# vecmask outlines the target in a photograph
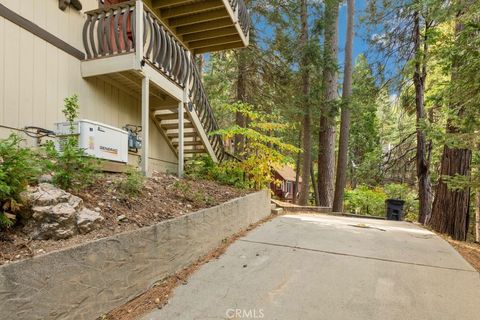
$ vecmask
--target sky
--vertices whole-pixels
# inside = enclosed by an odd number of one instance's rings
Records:
[[[360,23],[361,17],[365,15],[365,11],[368,0],[355,0],[355,32],[353,52],[353,61],[355,62],[356,57],[361,54],[365,53],[369,62],[374,63],[373,59],[376,58],[368,44],[367,39],[370,39],[372,35],[368,33],[367,28]],[[343,0],[340,6],[339,15],[339,24],[338,22],[339,37],[338,41],[339,47],[338,62],[340,69],[343,69],[344,61],[344,49],[346,37],[347,21],[347,9],[346,0]],[[273,37],[274,30],[272,30],[270,26],[262,17],[257,16],[252,17],[258,31],[258,45],[262,47],[267,44],[261,40]],[[386,68],[389,73],[394,71],[395,65],[390,65]],[[315,17],[310,16],[312,22]],[[340,72],[338,76],[342,76]],[[206,58],[208,61],[208,56]]]
[[[361,17],[365,15],[365,11],[368,0],[355,0],[355,32],[353,56],[354,61],[359,54],[366,53],[367,58],[374,56],[369,53],[369,46],[367,40],[371,38],[372,34],[368,34],[367,28],[360,23]],[[344,63],[344,49],[346,36],[347,22],[347,9],[346,0],[343,0],[340,6],[338,27],[339,33],[339,40],[338,38],[339,49],[338,64],[342,67]],[[273,37],[273,31],[270,26],[263,18],[257,16],[253,19],[259,34],[258,36],[259,44],[262,48],[262,38],[266,39]],[[312,24],[315,18],[311,12],[309,18]],[[370,59],[369,58],[370,63],[375,62]]]

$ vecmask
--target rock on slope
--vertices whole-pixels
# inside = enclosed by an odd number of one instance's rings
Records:
[[[48,183],[40,183],[38,186],[32,187],[23,194],[24,199],[28,206],[27,210],[22,214],[22,218],[26,221],[25,230],[34,240],[45,240],[50,239],[57,240],[69,238],[79,233],[83,234],[91,231],[99,227],[104,219],[99,213],[88,209],[84,207],[82,199]]]

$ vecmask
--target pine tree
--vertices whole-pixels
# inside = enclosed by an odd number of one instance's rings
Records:
[[[344,75],[342,95],[341,118],[340,131],[339,146],[335,190],[333,205],[332,211],[337,212],[343,212],[343,207],[344,193],[346,185],[348,160],[348,149],[350,125],[350,111],[351,105],[350,101],[352,92],[352,77],[353,73],[352,60],[352,55],[354,32],[354,22],[355,0],[347,0],[348,11],[347,26],[347,32],[345,48],[345,58]]]
[[[301,23],[300,34],[301,58],[300,64],[301,80],[303,112],[302,131],[303,153],[302,160],[303,158],[302,169],[302,187],[300,191],[299,202],[300,205],[307,205],[310,191],[310,184],[309,184],[311,172],[310,166],[312,162],[311,157],[311,117],[309,93],[310,87],[308,64],[309,65],[307,49],[308,49],[308,9],[306,0],[300,0],[300,19]]]
[[[320,197],[319,202],[320,206],[325,206],[329,207],[332,205],[334,189],[335,144],[335,127],[334,116],[336,107],[337,93],[337,64],[338,42],[338,24],[339,0],[325,0],[325,11],[324,50],[323,89],[323,104],[321,112],[319,135],[318,166],[318,188]]]

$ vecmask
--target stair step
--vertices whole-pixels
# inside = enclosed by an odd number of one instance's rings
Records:
[[[284,210],[283,208],[273,208],[275,209],[271,209],[271,214],[278,215],[282,214]]]
[[[154,112],[154,115],[157,119],[162,120],[173,120],[178,119],[178,110],[174,109],[168,109],[164,110],[158,110]],[[188,115],[185,111],[184,115],[184,119],[188,119]]]
[[[184,153],[187,154],[205,153],[206,151],[206,150],[202,148],[203,149],[190,149],[184,150]]]
[[[166,135],[169,137],[176,138],[178,138],[179,132],[178,134],[178,129],[170,129],[166,131]],[[184,137],[192,137],[196,136],[196,132],[191,128],[187,128],[184,132]]]
[[[184,146],[199,146],[203,145],[201,141],[184,141]],[[172,145],[176,147],[179,145],[178,141],[173,142],[172,140]]]
[[[173,129],[177,129],[178,127],[178,121],[176,122],[171,122],[176,120],[162,120],[160,123],[160,125],[163,129],[168,130]],[[192,122],[186,121],[184,123],[184,128],[193,128]],[[165,122],[165,121],[169,121],[169,122]]]
[[[200,142],[200,140],[196,137],[185,137],[184,140],[184,142]],[[177,146],[179,141],[178,137],[176,137],[171,139],[172,144],[177,144]]]
[[[278,207],[277,206],[275,203],[271,203],[271,210],[272,210]]]

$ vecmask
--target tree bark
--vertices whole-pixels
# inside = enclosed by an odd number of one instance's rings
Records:
[[[205,62],[204,55],[202,54],[198,54],[194,56],[194,58],[199,75],[201,80],[203,81],[204,74],[203,70],[204,64],[205,66]]]
[[[315,177],[314,170],[313,162],[312,161],[310,168],[311,181],[314,191],[314,195],[315,205],[318,206],[319,206],[319,197],[318,186],[317,186]]]
[[[350,97],[352,93],[352,78],[353,74],[352,57],[352,53],[354,33],[354,22],[355,0],[347,0],[347,9],[348,13],[347,22],[347,32],[345,48],[345,58],[344,75],[342,95],[342,101],[341,118],[339,144],[338,159],[336,173],[335,191],[332,210],[335,212],[343,212],[344,193],[346,185],[348,165],[348,150],[350,126]]]
[[[311,121],[309,97],[309,84],[308,57],[306,51],[308,43],[308,24],[307,0],[300,0],[301,29],[300,40],[300,45],[302,49],[302,56],[300,66],[302,82],[303,110],[304,115],[302,123],[303,125],[303,139],[302,176],[302,187],[300,191],[299,200],[299,205],[307,205],[308,203],[310,191],[310,168],[312,160],[311,159]]]
[[[427,143],[425,134],[422,126],[426,118],[424,99],[424,90],[426,75],[426,56],[427,44],[424,38],[423,52],[421,52],[420,45],[421,41],[420,28],[420,12],[414,11],[414,27],[413,36],[415,60],[415,65],[413,79],[415,90],[416,120],[416,135],[417,139],[416,152],[416,170],[418,182],[419,212],[418,221],[423,224],[427,220],[431,213],[431,189],[429,173],[429,164],[427,158]]]
[[[297,202],[297,196],[299,188],[299,184],[301,168],[301,153],[300,151],[297,155],[296,164],[296,168],[295,183],[293,187],[292,203],[296,204]],[[302,134],[302,130],[300,127],[298,142],[298,146],[299,148],[302,144],[302,138],[303,132]]]
[[[438,232],[450,235],[453,239],[465,241],[467,236],[469,219],[470,197],[470,186],[463,189],[450,189],[444,179],[440,178],[437,188],[432,210],[431,216],[427,223],[431,228]],[[441,177],[446,176],[460,176],[469,177],[471,168],[472,152],[468,149],[452,148],[445,144],[443,151],[441,161]],[[460,58],[454,58],[452,65],[452,82],[456,82],[458,66],[461,62]],[[446,134],[458,133],[459,129],[453,122],[448,120]],[[463,25],[457,21],[455,29],[456,34],[460,33],[463,29]],[[461,107],[456,112],[459,117],[462,117],[465,108]],[[457,109],[452,106],[452,112]]]
[[[334,189],[335,146],[335,125],[334,120],[331,115],[334,103],[337,97],[337,75],[336,71],[337,65],[338,39],[338,24],[339,0],[325,0],[325,30],[324,53],[323,87],[324,89],[324,104],[320,120],[319,143],[318,166],[318,186],[320,198],[320,206],[326,206],[330,207],[332,204]]]
[[[237,75],[236,98],[237,102],[246,102],[246,62],[245,51],[241,49],[238,51],[237,62]],[[241,156],[244,150],[245,140],[244,135],[235,135],[234,140],[234,151],[237,156]],[[240,127],[246,127],[246,120],[243,114],[239,112],[236,112],[236,124]]]
[[[431,217],[427,224],[437,232],[448,234],[455,240],[466,240],[468,227],[470,196],[470,188],[466,188],[459,190],[451,190],[441,177],[436,190],[436,195],[433,205]],[[466,176],[470,175],[471,151],[467,149],[452,148],[444,146],[441,163],[441,176],[453,176],[457,175]]]

